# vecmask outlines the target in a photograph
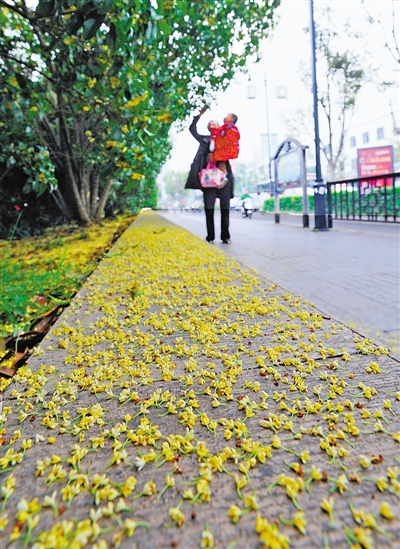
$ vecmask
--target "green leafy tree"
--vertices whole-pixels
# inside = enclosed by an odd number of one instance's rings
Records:
[[[247,57],[256,54],[260,40],[267,35],[279,0],[249,0],[244,3],[225,0],[78,0],[72,4],[66,0],[40,0],[35,10],[30,9],[24,0],[0,0],[0,162],[21,164],[29,176],[29,183],[39,194],[48,188],[64,216],[84,223],[100,219],[111,190],[146,196],[154,195],[155,179],[170,150],[168,135],[171,122],[183,119],[198,105],[208,101],[217,91],[226,87],[236,71],[244,67]]]

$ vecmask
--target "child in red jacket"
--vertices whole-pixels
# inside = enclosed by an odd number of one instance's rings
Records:
[[[221,170],[227,174],[226,161],[237,158],[239,153],[239,144],[240,134],[235,124],[239,118],[233,113],[228,113],[224,119],[224,124],[211,134],[211,144],[210,149],[213,153],[213,159]],[[213,145],[214,143],[214,151],[212,151]]]

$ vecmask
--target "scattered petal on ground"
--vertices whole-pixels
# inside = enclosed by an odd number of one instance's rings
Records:
[[[397,362],[371,341],[363,339],[305,302],[300,296],[290,294],[153,213],[145,211],[119,240],[27,363],[11,380],[3,378],[4,399],[1,415],[1,530],[8,547],[59,548],[203,548],[305,548],[339,547],[388,548],[399,544],[400,391]]]

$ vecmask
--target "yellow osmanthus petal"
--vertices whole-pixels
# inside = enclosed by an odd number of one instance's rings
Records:
[[[115,529],[107,535],[116,547],[126,537],[134,536],[139,523],[124,515],[136,499],[154,495],[139,512],[163,513],[163,522],[184,526],[184,515],[179,502],[194,509],[223,494],[234,494],[226,518],[234,524],[247,512],[249,521],[263,505],[262,495],[250,492],[267,481],[278,498],[287,494],[289,508],[306,500],[321,502],[321,508],[291,513],[291,523],[279,529],[276,515],[256,518],[256,532],[265,547],[287,548],[290,541],[287,535],[306,535],[306,527],[324,521],[323,510],[333,519],[334,501],[338,508],[336,520],[348,522],[342,502],[352,499],[356,483],[374,491],[381,516],[390,519],[395,513],[382,498],[400,494],[393,449],[400,440],[395,414],[398,394],[382,388],[391,374],[378,356],[385,353],[369,341],[349,335],[345,349],[339,329],[324,319],[317,309],[270,283],[264,289],[264,281],[226,256],[174,226],[153,219],[151,211],[125,233],[54,328],[50,340],[34,352],[35,367],[23,366],[17,371],[7,392],[10,398],[1,412],[1,436],[7,440],[0,457],[0,467],[4,472],[0,503],[7,512],[6,539],[23,545],[27,527],[36,523],[35,542],[47,547],[56,539],[66,546],[85,542],[97,549],[103,549],[102,530]],[[32,494],[13,512],[10,503],[22,487],[15,471],[15,486],[3,470],[36,462],[36,477],[32,483]],[[376,529],[374,514],[358,510],[353,515],[360,530],[352,529],[352,543],[369,544],[369,529]],[[84,262],[91,239],[82,238],[73,262],[78,262],[81,250]],[[209,548],[214,542],[210,529],[206,527],[197,543]],[[384,470],[379,457],[372,454],[376,438],[378,449],[385,445]],[[294,479],[275,467],[277,463],[289,465]],[[121,143],[110,141],[104,144],[118,152]],[[132,178],[142,179],[139,167],[132,169]],[[13,531],[17,514],[24,529]],[[44,451],[46,439],[57,454]],[[366,378],[378,380],[375,388],[366,384]],[[80,505],[87,498],[91,499],[93,507]],[[36,505],[28,507],[37,494],[41,494]],[[370,375],[361,377],[366,364]],[[7,433],[7,420],[14,426]],[[288,463],[295,454],[298,463]],[[130,125],[121,131],[128,136]],[[335,501],[329,493],[336,489]]]

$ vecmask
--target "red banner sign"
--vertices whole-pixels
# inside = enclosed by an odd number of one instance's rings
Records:
[[[364,177],[384,175],[393,173],[393,146],[382,146],[380,147],[374,147],[362,149],[358,149],[357,153],[358,175],[359,178]]]

